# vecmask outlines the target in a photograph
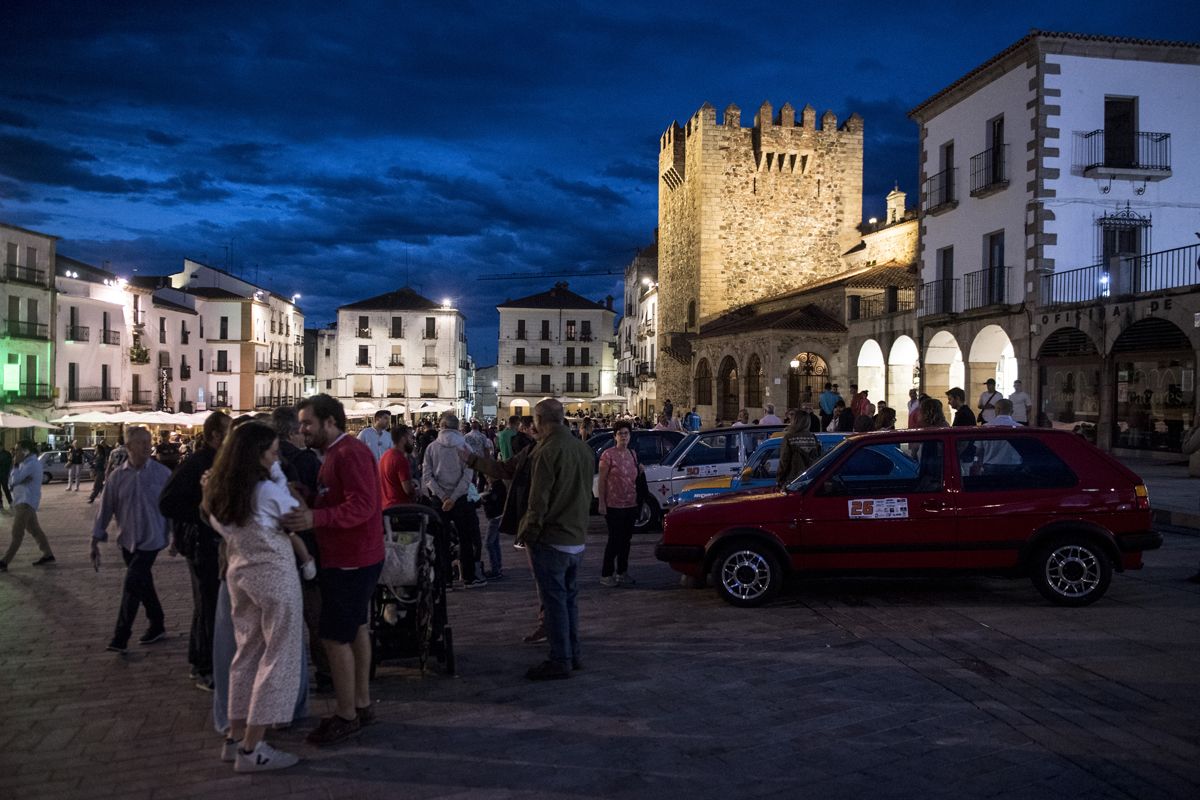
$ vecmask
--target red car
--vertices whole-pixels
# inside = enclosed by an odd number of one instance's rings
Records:
[[[1057,604],[1080,606],[1097,601],[1108,589],[1113,570],[1140,569],[1143,551],[1161,547],[1162,535],[1152,531],[1148,490],[1137,475],[1074,433],[1030,428],[975,427],[870,433],[847,438],[782,491],[771,489],[734,494],[677,507],[667,515],[655,556],[686,576],[711,577],[720,595],[735,606],[757,606],[772,598],[790,573],[974,572],[1028,576],[1044,597]]]

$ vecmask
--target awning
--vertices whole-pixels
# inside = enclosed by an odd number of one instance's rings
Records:
[[[53,424],[11,413],[0,412],[0,428],[8,428],[12,429],[25,428],[35,428],[54,429],[60,426]]]
[[[618,402],[622,403],[627,402],[627,398],[621,395],[608,394],[606,395],[600,395],[592,398],[587,402],[600,403],[607,403]]]

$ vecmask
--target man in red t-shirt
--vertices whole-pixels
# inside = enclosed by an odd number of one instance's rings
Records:
[[[371,649],[367,625],[370,601],[383,567],[384,549],[380,487],[375,458],[367,445],[345,434],[346,420],[343,405],[330,395],[321,394],[302,400],[298,405],[300,428],[307,445],[322,452],[323,461],[318,478],[318,490],[311,509],[304,505],[283,517],[283,524],[290,530],[314,529],[321,558],[319,581],[322,597],[319,634],[329,659],[336,698],[335,712],[306,737],[310,744],[322,745],[340,741],[375,720],[369,693]]]
[[[415,502],[416,490],[416,483],[412,478],[410,455],[414,449],[411,431],[407,425],[399,424],[391,428],[392,447],[384,453],[380,461],[380,482],[383,508]]]

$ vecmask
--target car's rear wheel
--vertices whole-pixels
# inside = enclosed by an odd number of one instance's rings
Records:
[[[52,477],[49,471],[44,471],[43,474],[42,481],[43,485],[51,483]]]
[[[1058,538],[1036,550],[1030,565],[1032,582],[1039,592],[1052,603],[1070,606],[1083,606],[1093,603],[1105,594],[1112,578],[1112,565],[1106,552],[1093,540],[1081,536]]]
[[[713,564],[712,579],[719,596],[731,604],[740,607],[755,607],[767,602],[779,591],[783,577],[779,560],[769,548],[756,542],[741,542],[722,550]]]

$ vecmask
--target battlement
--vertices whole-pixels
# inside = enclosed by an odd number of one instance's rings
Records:
[[[805,105],[797,118],[796,109],[789,103],[785,103],[776,114],[770,102],[764,100],[754,117],[752,128],[758,130],[774,128],[788,129],[793,128],[812,131],[831,132],[862,133],[864,120],[857,112],[853,113],[839,126],[836,114],[829,109],[822,115],[818,127],[816,111],[811,105]],[[706,101],[682,127],[674,121],[660,139],[660,151],[669,149],[678,140],[681,130],[685,138],[706,127],[741,129],[741,108],[735,104],[728,104],[718,122],[716,108]]]

